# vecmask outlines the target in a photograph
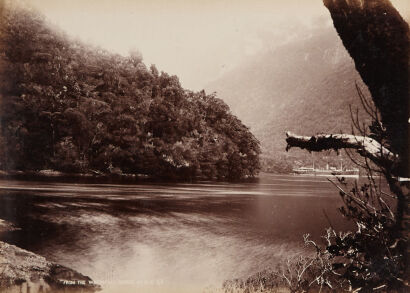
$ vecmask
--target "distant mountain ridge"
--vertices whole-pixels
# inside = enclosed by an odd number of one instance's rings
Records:
[[[293,151],[286,153],[285,131],[291,131],[301,134],[308,135],[323,131],[332,133],[351,130],[351,115],[349,109],[350,104],[354,110],[361,107],[355,86],[356,82],[367,94],[367,90],[355,68],[352,60],[332,27],[328,27],[313,30],[311,35],[301,40],[296,40],[266,52],[261,53],[207,86],[207,91],[215,91],[230,107],[233,113],[248,125],[260,141],[264,157],[279,161],[288,161],[287,169],[296,163],[307,164],[311,158],[301,151]],[[366,119],[363,111],[359,111],[360,117]],[[283,165],[272,168],[283,169]]]

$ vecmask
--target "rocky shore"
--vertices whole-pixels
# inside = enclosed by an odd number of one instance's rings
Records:
[[[13,292],[26,293],[73,292],[94,292],[99,291],[101,287],[95,284],[90,278],[79,273],[69,268],[47,261],[44,257],[12,245],[0,241],[0,292],[15,293]],[[0,233],[7,231],[18,229],[4,220],[0,220]]]

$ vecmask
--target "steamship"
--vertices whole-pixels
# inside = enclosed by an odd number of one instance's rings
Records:
[[[350,177],[359,177],[359,169],[355,168],[349,169],[343,168],[343,164],[341,162],[341,165],[339,169],[335,168],[337,167],[329,167],[329,164],[326,165],[326,168],[315,168],[314,162],[312,167],[301,167],[293,168],[293,172],[294,174],[303,175],[324,176],[329,176]]]

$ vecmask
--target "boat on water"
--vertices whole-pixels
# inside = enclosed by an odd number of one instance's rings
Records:
[[[315,168],[314,164],[313,167],[299,167],[293,168],[293,170],[294,174],[303,175],[324,176],[328,176],[349,177],[359,177],[359,170],[358,168],[354,168],[350,169],[343,168],[342,164],[338,170],[336,167],[329,167],[329,165],[328,165],[323,169],[319,168]]]

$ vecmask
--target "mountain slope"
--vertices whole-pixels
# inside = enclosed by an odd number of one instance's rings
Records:
[[[204,92],[194,93],[182,88],[177,77],[158,72],[154,65],[147,69],[138,53],[125,57],[114,54],[76,42],[47,25],[43,18],[32,11],[17,9],[5,9],[0,16],[0,79],[0,170],[34,170],[49,169],[78,173],[82,172],[147,174],[151,176],[237,179],[256,175],[259,169],[259,143],[240,120],[231,114],[227,105],[221,100]]]
[[[367,95],[367,90],[355,69],[352,61],[332,27],[313,30],[311,35],[301,40],[296,40],[266,52],[261,53],[207,86],[207,90],[216,92],[231,108],[234,113],[249,125],[261,143],[264,157],[279,161],[287,161],[287,169],[300,160],[304,164],[311,162],[311,157],[300,151],[292,151],[286,153],[285,131],[291,131],[307,135],[319,132],[351,131],[351,117],[349,105],[354,109],[361,108],[355,85],[357,82]],[[284,165],[277,161],[274,168],[283,169]],[[359,111],[359,118],[367,120],[365,114]]]

